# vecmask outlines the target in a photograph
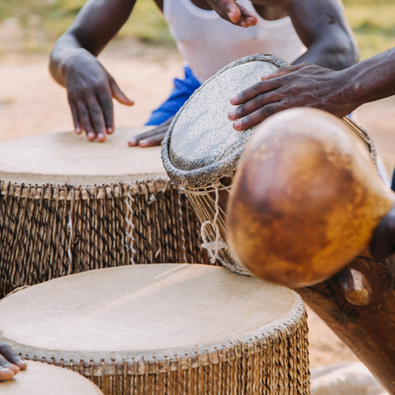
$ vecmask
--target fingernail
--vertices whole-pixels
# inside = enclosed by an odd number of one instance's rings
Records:
[[[236,110],[233,110],[228,113],[228,118],[232,120],[233,119],[236,117]]]
[[[109,127],[107,130],[108,135],[109,134],[112,134],[114,131],[113,127]]]
[[[26,368],[27,367],[27,363],[22,359],[18,361],[17,364],[22,370]]]
[[[135,139],[131,139],[128,141],[128,145],[130,146],[134,146],[137,145],[137,140]]]
[[[92,132],[88,134],[88,139],[90,140],[94,140],[95,138],[95,134]]]
[[[242,124],[240,121],[235,121],[233,124],[233,128],[236,130],[241,130]]]
[[[97,138],[99,142],[103,142],[106,138],[106,137],[103,133],[99,133],[97,137]]]
[[[81,134],[82,132],[83,131],[79,128],[75,128],[75,133],[77,134]]]
[[[230,99],[231,104],[235,104],[237,101],[237,96]]]
[[[144,140],[140,140],[139,145],[139,146],[144,147],[148,145],[149,141],[146,139],[142,139]]]
[[[241,22],[241,26],[247,28],[245,27],[249,27],[249,24],[245,22]]]

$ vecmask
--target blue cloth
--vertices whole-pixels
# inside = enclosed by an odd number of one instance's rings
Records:
[[[395,190],[395,169],[394,171],[392,180],[392,184],[391,188],[394,192]]]
[[[173,83],[174,87],[169,97],[165,102],[152,112],[149,121],[144,125],[157,125],[161,124],[166,121],[170,118],[174,116],[183,105],[189,98],[197,88],[199,88],[201,84],[193,74],[191,69],[187,66],[184,66],[184,71],[185,75],[184,79],[174,79]]]

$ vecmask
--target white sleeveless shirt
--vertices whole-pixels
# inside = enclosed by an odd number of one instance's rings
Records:
[[[204,10],[196,6],[189,0],[163,0],[163,13],[179,51],[188,65],[201,82],[209,78],[226,65],[243,57],[259,53],[276,55],[290,64],[307,50],[297,35],[290,18],[287,17],[272,21],[265,20],[259,16],[250,0],[239,0],[238,3],[256,15],[258,22],[256,26],[245,28],[234,25],[220,18],[216,12],[211,10]]]

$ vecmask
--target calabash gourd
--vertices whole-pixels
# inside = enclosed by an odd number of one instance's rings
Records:
[[[295,288],[314,284],[330,277],[342,269],[356,256],[368,246],[374,230],[389,211],[395,202],[395,195],[381,180],[364,141],[337,117],[316,109],[298,108],[284,111],[265,120],[251,138],[243,154],[237,170],[227,209],[227,242],[239,261],[254,275],[265,280]]]

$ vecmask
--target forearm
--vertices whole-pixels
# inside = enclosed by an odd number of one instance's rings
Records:
[[[365,103],[385,98],[390,96],[395,95],[395,47],[389,50],[359,63],[341,73],[345,75],[342,76],[343,84],[347,84],[348,89],[355,108]]]

